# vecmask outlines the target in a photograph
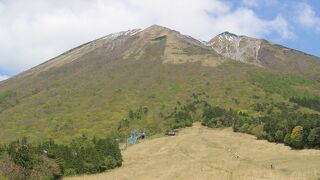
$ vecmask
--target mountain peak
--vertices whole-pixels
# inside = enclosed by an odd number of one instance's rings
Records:
[[[142,37],[149,39],[152,39],[157,38],[161,36],[164,36],[171,37],[175,36],[180,33],[179,32],[168,28],[166,27],[160,26],[155,24],[155,25],[150,26],[142,30],[141,33]]]
[[[160,31],[158,30],[164,31],[162,30],[167,31],[175,31],[166,27],[155,24],[153,25],[152,25],[146,28],[145,30],[154,31]]]
[[[224,32],[219,34],[218,36],[232,36],[237,37],[239,36],[235,34],[227,31]]]
[[[238,38],[239,38],[239,36],[235,34],[231,33],[227,31],[225,32],[224,32],[220,34],[213,38],[214,39],[218,39],[220,42],[225,40],[232,41]]]
[[[212,47],[215,51],[224,56],[238,61],[245,62],[251,64],[259,65],[260,63],[258,60],[258,53],[260,48],[261,40],[256,39],[247,37],[245,36],[239,36],[235,34],[226,31],[216,36],[212,39],[209,41],[208,45]]]
[[[152,25],[147,28],[148,30],[148,28],[153,29],[169,29],[166,27],[155,24]]]

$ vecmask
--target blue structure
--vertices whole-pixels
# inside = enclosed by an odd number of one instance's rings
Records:
[[[133,134],[129,135],[131,136],[127,139],[127,146],[130,146],[136,144],[137,141],[140,136],[139,134],[135,133]]]
[[[126,139],[126,147],[128,147],[137,143],[137,140],[141,139],[145,139],[146,137],[146,131],[144,128],[144,130],[141,134],[139,131],[135,131],[131,132],[130,136]]]

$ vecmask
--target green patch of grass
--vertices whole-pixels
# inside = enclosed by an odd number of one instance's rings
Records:
[[[184,91],[185,90],[181,87],[176,85],[172,85],[170,89],[176,93],[180,93]]]
[[[4,91],[3,93],[0,93],[0,104],[4,102],[6,98],[8,98],[14,96],[15,96],[15,92],[14,92],[10,90],[6,90],[8,91]]]
[[[309,92],[302,89],[298,89],[297,87],[303,87],[316,88],[316,84],[310,80],[300,75],[292,74],[285,74],[277,73],[262,71],[251,71],[249,74],[251,79],[257,84],[263,88],[267,93],[271,94],[276,93],[281,95],[287,98],[294,97],[314,97],[315,95]]]

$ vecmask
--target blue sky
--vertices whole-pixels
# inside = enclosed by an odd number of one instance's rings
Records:
[[[89,0],[69,0],[65,1],[47,0],[0,0],[0,81],[22,72],[74,47],[91,40],[116,32],[136,28],[145,28],[153,24],[157,24],[177,30],[184,34],[190,35],[196,38],[207,41],[219,33],[226,31],[249,36],[266,39],[273,42],[314,55],[320,56],[320,0]]]
[[[291,48],[299,50],[320,57],[320,0],[283,0],[279,1],[274,1],[274,3],[257,6],[250,6],[256,13],[260,18],[267,19],[271,19],[280,14],[288,21],[290,31],[293,33],[293,37],[289,38],[280,38],[272,34],[262,37],[273,42],[281,44]],[[298,11],[306,16],[305,18],[313,19],[316,18],[315,21],[318,21],[313,25],[307,25],[300,22],[297,14],[297,10]],[[306,13],[305,5],[311,7],[316,17],[309,17]],[[240,1],[232,0],[236,7],[237,6],[241,5]]]

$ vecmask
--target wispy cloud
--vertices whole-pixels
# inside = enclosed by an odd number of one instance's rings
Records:
[[[297,8],[296,15],[297,15],[297,19],[298,23],[299,23],[303,26],[308,27],[306,28],[311,28],[317,31],[318,32],[320,32],[320,18],[309,4],[305,3],[300,3]]]
[[[258,17],[253,10],[246,8],[241,8],[231,12],[229,12],[217,17],[212,20],[214,23],[211,24],[218,24],[218,27],[213,28],[215,31],[220,32],[225,30],[233,32],[237,34],[247,35],[255,37],[262,38],[267,35],[273,34],[277,34],[277,36],[281,38],[288,39],[293,37],[293,32],[290,31],[288,23],[280,14],[275,18],[271,20],[265,20]]]
[[[280,15],[272,19],[267,20],[259,17],[250,7],[244,8],[239,7],[235,9],[229,2],[218,0],[144,0],[70,0],[66,1],[46,0],[1,0],[0,5],[0,69],[4,69],[8,72],[15,74],[40,63],[82,43],[115,32],[135,28],[144,28],[153,24],[157,24],[169,27],[203,40],[208,40],[217,34],[226,31],[262,38],[273,33],[276,37],[283,38],[288,38],[292,34],[285,19]]]

